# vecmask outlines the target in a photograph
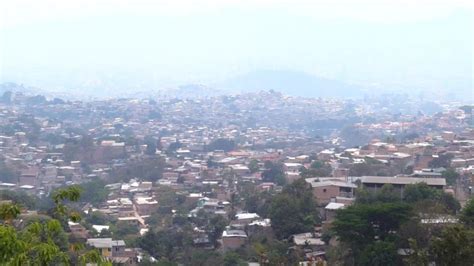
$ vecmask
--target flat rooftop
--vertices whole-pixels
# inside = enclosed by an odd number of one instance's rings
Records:
[[[445,178],[430,178],[408,177],[396,177],[374,176],[364,176],[360,178],[360,179],[363,184],[369,183],[378,184],[383,184],[404,185],[422,183],[426,183],[427,185],[434,186],[445,186],[446,182]]]

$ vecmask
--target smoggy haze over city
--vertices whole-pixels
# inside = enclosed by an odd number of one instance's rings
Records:
[[[0,265],[249,266],[317,266],[338,265],[411,266],[474,265],[474,175],[473,0],[0,0]]]
[[[140,1],[131,7],[123,1],[101,1],[99,5],[91,1],[40,1],[14,1],[14,3],[2,3],[0,53],[1,57],[0,82],[11,82],[33,86],[46,90],[76,93],[104,94],[153,90],[189,84],[200,84],[218,89],[282,89],[290,82],[296,92],[303,86],[305,90],[297,95],[303,95],[312,88],[308,83],[318,86],[320,77],[342,85],[356,86],[366,93],[385,91],[447,93],[451,95],[472,95],[472,8],[468,2],[446,1],[422,2],[410,1],[360,1],[356,4],[351,1],[269,1],[174,1]],[[266,80],[275,80],[276,85]]]

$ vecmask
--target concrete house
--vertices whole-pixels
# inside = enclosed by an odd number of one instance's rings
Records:
[[[322,204],[323,205],[327,204],[338,197],[352,198],[354,195],[354,191],[357,186],[352,183],[339,180],[338,179],[330,180],[319,181],[319,178],[306,178],[306,182],[310,184],[313,191],[314,197],[318,204]]]
[[[225,230],[222,235],[222,245],[224,250],[233,250],[237,249],[245,244],[247,240],[247,234],[242,230]]]
[[[401,198],[403,196],[403,192],[405,187],[410,184],[425,183],[430,187],[438,189],[442,189],[446,186],[446,182],[445,178],[431,178],[409,177],[398,177],[376,176],[364,176],[360,178],[362,186],[366,188],[371,191],[376,191],[382,188],[386,184],[392,185],[395,189],[399,190]]]

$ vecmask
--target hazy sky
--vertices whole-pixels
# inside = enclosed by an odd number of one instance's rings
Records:
[[[358,1],[354,0],[336,1],[270,1],[260,0],[238,1],[212,0],[188,1],[96,0],[66,1],[17,0],[13,1],[0,1],[1,18],[0,31],[0,81],[24,82],[33,85],[69,88],[84,85],[136,84],[163,86],[192,82],[211,83],[237,74],[259,69],[290,69],[342,80],[373,84],[398,84],[433,87],[448,86],[451,81],[472,81],[473,43],[473,8],[469,1]]]

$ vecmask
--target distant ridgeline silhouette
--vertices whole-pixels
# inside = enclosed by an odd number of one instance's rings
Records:
[[[363,88],[345,83],[340,81],[317,77],[303,72],[280,70],[260,70],[241,75],[218,84],[217,87],[229,90],[237,90],[243,92],[251,92],[263,90],[275,90],[291,96],[314,97],[359,97],[363,96]]]

